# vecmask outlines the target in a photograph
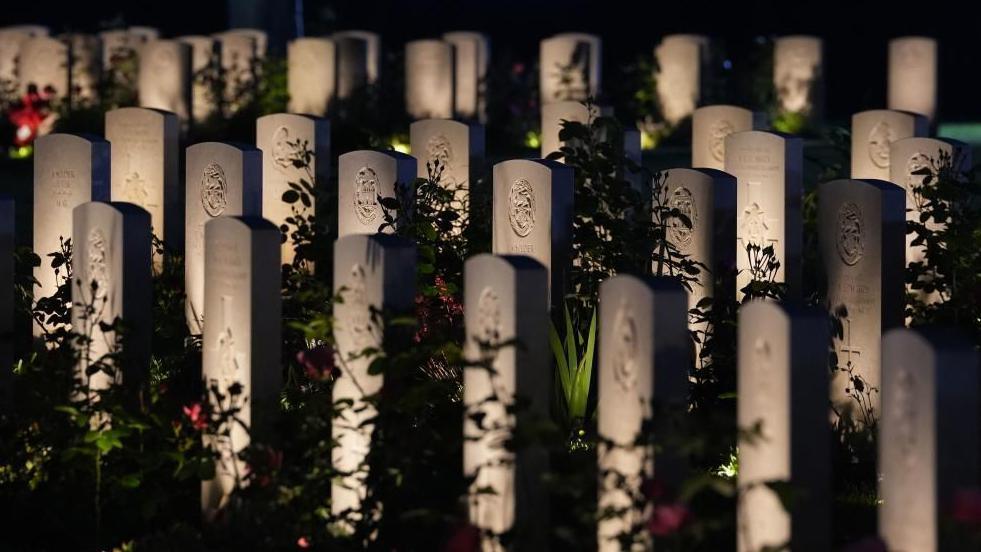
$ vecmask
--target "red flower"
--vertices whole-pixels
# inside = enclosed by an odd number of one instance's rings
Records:
[[[464,523],[459,525],[444,547],[444,552],[476,552],[480,550],[481,538],[480,530],[476,527],[468,523]]]
[[[39,133],[40,128],[50,113],[50,99],[53,94],[53,90],[47,89],[39,93],[36,87],[31,86],[20,100],[16,106],[10,108],[8,116],[9,121],[16,127],[15,144],[21,146],[31,143]]]
[[[303,367],[308,378],[313,381],[330,381],[340,376],[340,370],[335,366],[334,351],[329,347],[321,346],[314,348],[299,352],[296,356],[297,362]]]
[[[513,64],[512,68],[512,72],[515,74],[523,74],[525,70],[525,66],[524,63],[518,62],[517,62]]]
[[[974,489],[958,489],[954,494],[952,506],[952,516],[954,520],[962,524],[981,525],[981,489],[972,488]]]
[[[299,548],[306,549],[310,547],[310,542],[306,537],[302,536],[298,538],[296,543]]]
[[[691,514],[687,507],[678,503],[667,503],[665,504],[658,504],[654,506],[651,518],[649,522],[649,530],[653,536],[665,536],[673,534],[679,531],[691,518]]]
[[[208,424],[207,414],[200,403],[193,403],[192,405],[183,407],[183,411],[191,423],[193,428],[200,431],[206,428]]]
[[[883,541],[876,537],[868,537],[847,545],[841,552],[888,552],[886,545]]]

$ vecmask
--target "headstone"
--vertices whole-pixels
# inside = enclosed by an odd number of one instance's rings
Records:
[[[154,29],[146,27],[129,27],[131,28],[105,31],[98,33],[102,44],[102,58],[103,68],[108,70],[118,64],[120,60],[138,52],[142,46],[159,38],[159,32]]]
[[[483,167],[484,151],[484,127],[477,124],[467,124],[451,120],[430,119],[415,122],[410,125],[410,150],[417,161],[417,177],[428,180],[431,171],[441,170],[438,184],[454,193],[453,208],[460,217],[457,229],[461,230],[468,225],[470,185],[478,179]]]
[[[299,215],[314,215],[316,210],[314,202],[307,206],[299,201],[289,204],[283,201],[283,194],[291,189],[290,183],[302,187],[304,181],[314,188],[324,185],[331,174],[330,125],[326,119],[306,115],[284,114],[272,114],[257,118],[256,145],[262,152],[262,212],[264,217],[282,230],[288,217]],[[293,243],[286,232],[287,239],[282,245],[281,257],[284,263],[292,262],[295,252]],[[307,190],[308,195],[313,199],[312,193]]]
[[[240,34],[222,34],[214,36],[219,40],[220,62],[224,84],[224,99],[227,104],[228,114],[233,114],[243,107],[253,93],[256,87],[259,58],[257,54],[257,47],[254,37]]]
[[[0,82],[5,83],[5,86],[19,91],[19,83],[17,73],[17,68],[21,45],[25,41],[33,37],[30,33],[10,27],[2,27],[0,30]]]
[[[841,322],[843,335],[835,336],[834,345],[839,370],[832,377],[832,407],[845,424],[853,423],[861,427],[874,425],[880,411],[878,394],[870,391],[880,389],[881,355],[880,344],[883,331],[902,326],[905,297],[904,284],[904,259],[905,207],[904,191],[899,187],[886,181],[871,180],[837,180],[820,184],[818,188],[818,236],[827,285],[827,307]]]
[[[140,45],[145,44],[160,39],[160,33],[158,29],[152,27],[142,26],[132,26],[128,28],[128,33]]]
[[[299,38],[288,43],[288,70],[289,112],[302,113],[318,116],[325,115],[335,93],[335,45],[331,40],[323,38]]]
[[[179,124],[176,116],[172,113],[150,109],[131,107],[107,111],[105,117],[105,136],[112,148],[111,175],[113,201],[123,201],[138,205],[150,214],[153,234],[166,243],[171,250],[179,251],[184,242],[184,209],[180,177]],[[155,266],[161,266],[161,259],[155,255],[154,260]]]
[[[530,257],[481,254],[470,258],[465,262],[464,305],[467,365],[464,370],[463,391],[464,399],[464,476],[472,479],[468,501],[470,522],[478,528],[498,534],[512,530],[526,549],[544,549],[547,495],[541,478],[547,467],[547,453],[539,444],[508,451],[503,445],[519,427],[548,416],[550,380],[548,338],[547,270]],[[484,550],[498,550],[491,537],[485,537]],[[493,488],[495,493],[477,492]]]
[[[415,296],[414,279],[405,276],[415,274],[415,246],[403,238],[381,235],[348,235],[336,240],[334,250],[334,292],[341,295],[343,302],[334,303],[334,333],[337,357],[342,368],[341,376],[334,383],[332,398],[335,405],[341,400],[351,400],[351,405],[335,413],[332,428],[332,437],[339,444],[332,450],[332,465],[338,472],[349,474],[333,480],[331,488],[331,507],[335,515],[349,509],[357,510],[365,495],[365,479],[367,475],[361,466],[371,447],[372,420],[378,412],[365,399],[381,391],[384,384],[383,374],[369,374],[369,367],[378,355],[365,352],[382,346],[387,329],[377,312],[400,313],[412,308]]]
[[[45,37],[29,38],[21,43],[18,65],[21,95],[27,91],[30,85],[34,85],[40,93],[49,88],[53,90],[52,97],[58,99],[68,98],[70,93],[69,84],[70,58],[68,46],[57,39]]]
[[[772,302],[754,301],[741,307],[739,317],[738,364],[738,427],[740,431],[738,453],[737,550],[745,552],[788,546],[794,550],[827,550],[831,549],[830,444],[831,440],[826,392],[828,388],[827,367],[828,332],[826,315],[816,310],[798,310]],[[793,507],[786,511],[776,489],[766,483],[786,483],[795,491]]]
[[[140,57],[138,83],[139,103],[141,107],[159,109],[174,113],[185,127],[191,119],[192,111],[192,90],[191,47],[179,41],[173,40],[155,40],[141,47],[139,53]]]
[[[76,375],[90,392],[105,389],[115,384],[138,384],[144,380],[150,365],[153,299],[152,295],[150,217],[146,211],[135,205],[119,202],[109,203],[90,201],[74,207],[72,218],[72,257],[73,279],[71,287],[73,332],[92,340],[80,347]],[[117,370],[111,375],[103,371],[86,376],[86,369],[96,362],[110,365]],[[126,327],[124,333],[109,328],[118,317]],[[105,355],[120,354],[119,363]]]
[[[527,255],[544,265],[549,275],[550,306],[560,305],[566,289],[571,265],[572,245],[574,173],[573,169],[555,161],[538,159],[534,160],[509,160],[495,164],[493,172],[492,253],[504,255]]]
[[[338,236],[343,237],[349,234],[375,234],[384,223],[386,213],[393,215],[380,204],[379,198],[392,198],[404,196],[409,199],[414,198],[414,190],[412,186],[417,174],[417,162],[414,157],[393,151],[381,151],[361,150],[339,155],[338,163]],[[389,228],[386,232],[394,231]]]
[[[332,39],[336,52],[336,96],[340,99],[347,99],[370,83],[368,73],[368,42],[363,39],[343,34],[335,35]]]
[[[380,74],[381,52],[381,43],[380,36],[376,33],[368,31],[358,30],[349,30],[334,33],[331,37],[335,42],[350,39],[363,42],[366,53],[366,65],[365,70],[368,84],[376,83]],[[340,75],[338,80],[345,80]]]
[[[203,142],[186,148],[185,198],[185,268],[186,316],[188,326],[192,333],[201,333],[204,324],[205,308],[205,226],[208,221],[219,216],[258,216],[261,212],[262,183],[261,152],[250,146],[216,142]]]
[[[485,81],[489,64],[490,50],[489,38],[482,34],[477,32],[458,31],[443,34],[443,40],[453,45],[455,60],[454,64],[455,86],[455,98],[454,103],[456,116],[464,119],[484,121],[486,118]]]
[[[938,71],[938,45],[935,39],[924,37],[901,37],[889,41],[888,78],[888,109],[907,111],[924,115],[929,121],[935,120],[937,105]]]
[[[890,147],[892,143],[903,138],[927,136],[929,132],[926,117],[913,113],[890,110],[870,110],[854,114],[852,118],[851,171],[851,178],[870,178],[889,181],[890,177]]]
[[[48,27],[42,25],[30,24],[24,24],[22,25],[15,25],[4,28],[6,29],[18,32],[25,33],[30,36],[34,37],[39,36],[50,36],[50,31]]]
[[[965,542],[957,543],[943,537],[946,524],[951,523],[949,510],[955,491],[976,487],[978,460],[978,358],[974,345],[954,332],[932,328],[921,330],[898,328],[887,332],[883,339],[882,403],[883,411],[879,426],[878,495],[881,501],[878,508],[879,534],[889,550],[915,550],[919,551],[964,550]]]
[[[71,69],[70,74],[72,102],[77,106],[88,106],[94,104],[99,98],[99,84],[101,76],[101,44],[98,37],[92,35],[76,34],[71,34],[60,37],[62,41],[70,45],[71,57]]]
[[[34,290],[34,300],[53,296],[66,275],[65,268],[61,268],[57,279],[51,265],[50,254],[62,251],[62,242],[72,238],[72,210],[79,205],[91,201],[108,201],[110,194],[110,144],[98,137],[58,133],[40,137],[35,141],[33,205],[33,250],[41,259],[41,266],[34,269],[34,277],[38,282]],[[41,327],[35,322],[34,329],[35,336],[41,335]]]
[[[10,195],[0,195],[0,406],[10,399],[10,389],[9,385],[14,355],[15,268],[15,253],[16,249],[15,236],[15,201]]]
[[[728,105],[714,105],[696,108],[692,116],[692,167],[725,170],[725,138],[731,134],[762,128],[755,123],[757,118],[752,111],[740,107]]]
[[[782,112],[806,115],[820,114],[823,106],[823,43],[821,39],[813,36],[787,36],[776,39],[774,43],[774,67],[773,80],[779,108]]]
[[[406,43],[405,54],[405,67],[406,109],[412,119],[439,118],[453,118],[454,100],[453,45],[439,40],[417,40]]]
[[[202,337],[202,377],[208,392],[209,408],[213,411],[228,411],[231,406],[239,407],[234,422],[229,421],[214,434],[204,434],[204,442],[219,451],[214,478],[201,483],[201,505],[203,517],[210,520],[226,503],[230,492],[244,483],[248,467],[237,455],[254,441],[263,441],[271,436],[274,418],[279,411],[279,392],[281,385],[280,350],[281,316],[279,232],[270,222],[257,217],[221,216],[208,222],[205,229],[204,297],[209,318]],[[240,392],[234,396],[229,389],[234,383],[241,386]]]
[[[541,106],[541,157],[545,158],[551,153],[559,151],[565,143],[558,138],[562,127],[562,121],[578,122],[587,125],[596,117],[612,115],[612,109],[602,106],[592,105],[590,110],[585,104],[576,101],[562,101],[545,104]]]
[[[687,396],[690,338],[686,329],[687,311],[686,291],[677,280],[670,278],[645,279],[629,275],[619,275],[606,280],[599,288],[599,365],[597,401],[597,430],[599,437],[597,455],[599,486],[598,507],[601,517],[606,509],[617,511],[615,515],[602,517],[598,524],[598,551],[621,551],[617,535],[633,532],[647,526],[650,509],[635,505],[634,498],[642,495],[644,483],[656,477],[668,495],[677,494],[684,479],[684,464],[679,456],[670,452],[670,433],[687,405]],[[662,451],[655,454],[653,446],[645,445],[651,425]]]
[[[802,195],[802,143],[799,138],[764,131],[745,131],[726,137],[725,171],[737,179],[737,193],[736,210],[737,220],[736,235],[737,299],[743,298],[740,290],[753,279],[747,248],[752,243],[762,248],[773,246],[774,254],[780,265],[773,281],[786,284],[789,297],[799,296],[801,283],[802,227],[801,209]]]
[[[704,298],[713,298],[718,305],[734,298],[735,289],[716,289],[715,283],[720,276],[725,276],[735,265],[736,201],[737,179],[730,174],[714,169],[696,169],[678,168],[667,170],[664,179],[664,204],[687,218],[672,217],[668,220],[667,241],[691,260],[699,264],[700,271],[688,294],[688,308],[693,310]],[[697,332],[706,332],[707,323],[691,323],[690,330]],[[696,342],[695,359],[699,359],[700,344]]]
[[[254,44],[254,54],[260,59],[266,58],[268,43],[268,36],[265,31],[257,29],[245,28],[234,28],[213,35],[224,43],[228,37],[239,37],[246,38]]]
[[[578,33],[564,33],[540,41],[539,65],[539,76],[540,101],[542,105],[557,101],[582,101],[590,97],[597,97],[601,88],[601,40],[598,36]]]
[[[685,118],[691,116],[700,102],[702,90],[702,73],[708,53],[709,41],[708,37],[697,35],[678,34],[665,36],[655,51],[658,70],[656,77],[656,90],[662,113],[666,122],[674,127]]]
[[[192,94],[192,113],[194,122],[203,122],[216,111],[217,91],[213,89],[213,79],[217,78],[218,56],[217,52],[218,42],[214,38],[206,36],[186,36],[175,39],[191,46]]]

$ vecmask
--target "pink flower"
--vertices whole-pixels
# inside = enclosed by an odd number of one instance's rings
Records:
[[[480,549],[481,536],[478,528],[468,523],[464,523],[458,525],[453,534],[447,542],[444,548],[444,552],[478,552]]]
[[[846,545],[841,552],[888,552],[886,545],[883,541],[876,537],[872,536],[860,540]]]
[[[297,543],[296,543],[299,548],[305,549],[309,548],[311,544],[309,540],[306,537],[302,536],[297,539]]]
[[[962,524],[977,525],[981,525],[981,489],[972,488],[974,489],[959,489],[955,492],[952,503],[952,509],[951,513],[954,520]]]
[[[206,428],[208,424],[207,414],[200,403],[193,403],[192,405],[183,407],[183,411],[191,423],[193,428],[200,431]]]
[[[515,74],[523,74],[525,70],[525,66],[524,63],[518,62],[517,62],[513,64],[512,68],[512,72]]]
[[[339,377],[340,373],[339,369],[335,366],[334,351],[329,347],[322,346],[298,352],[296,356],[297,362],[303,367],[308,378],[313,381],[330,381]]]
[[[677,503],[668,503],[664,504],[658,504],[654,506],[651,518],[649,522],[649,529],[652,535],[659,536],[667,536],[678,532],[692,517],[690,512],[685,505]]]

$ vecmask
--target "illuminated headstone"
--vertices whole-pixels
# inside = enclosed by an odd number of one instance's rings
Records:
[[[739,317],[738,362],[738,427],[740,431],[738,451],[737,549],[741,552],[756,551],[789,544],[792,550],[827,550],[831,548],[830,448],[831,434],[828,418],[827,393],[828,385],[827,368],[828,323],[824,311],[789,308],[773,302],[755,301],[741,307]],[[793,508],[786,511],[776,491],[766,483],[784,482],[797,492]]]
[[[141,47],[139,51],[140,58],[138,84],[140,107],[159,109],[174,113],[185,127],[191,119],[192,111],[192,90],[191,47],[179,41],[173,40],[155,40]]]
[[[455,98],[454,103],[456,116],[464,119],[484,121],[486,119],[485,82],[490,56],[490,46],[488,38],[481,33],[461,31],[443,34],[443,40],[453,45],[455,60],[455,68],[454,72],[455,80]]]
[[[802,141],[798,138],[764,131],[748,131],[732,134],[725,139],[725,171],[737,179],[736,223],[737,299],[743,298],[740,290],[752,280],[751,265],[746,248],[753,243],[761,248],[773,246],[774,255],[780,264],[773,281],[787,284],[789,297],[799,296],[801,283],[802,227],[801,211],[802,193]]]
[[[214,479],[201,481],[201,506],[203,518],[210,520],[226,505],[231,492],[244,484],[249,468],[237,455],[254,441],[263,441],[270,437],[279,406],[279,393],[281,385],[280,350],[281,316],[279,232],[270,222],[257,217],[222,216],[208,222],[205,229],[204,299],[209,318],[202,337],[202,378],[206,387],[210,412],[225,412],[238,407],[233,421],[229,421],[214,434],[203,434],[204,442],[219,451]],[[239,394],[231,393],[230,388],[235,384],[240,385]]]
[[[225,33],[214,36],[219,40],[220,63],[224,85],[224,99],[227,104],[228,115],[233,114],[243,107],[255,92],[259,62],[256,42],[254,36],[232,33]]]
[[[468,222],[470,185],[478,178],[483,165],[484,153],[484,127],[476,124],[467,124],[450,120],[430,119],[415,122],[410,125],[410,146],[412,154],[417,160],[417,176],[427,180],[430,176],[429,171],[436,171],[437,161],[441,171],[439,184],[454,193],[453,207],[459,216],[460,229],[465,228]]]
[[[843,335],[835,337],[834,346],[839,369],[832,378],[832,404],[834,411],[848,423],[863,427],[874,425],[872,419],[878,419],[880,397],[872,389],[880,389],[881,356],[880,343],[883,332],[903,324],[904,294],[904,259],[905,207],[904,191],[899,187],[885,180],[839,180],[818,184],[818,236],[827,285],[827,306],[829,311],[840,319]]]
[[[736,179],[732,175],[715,169],[694,169],[678,168],[666,170],[664,178],[664,204],[687,218],[672,217],[668,220],[667,239],[677,250],[699,265],[699,273],[688,294],[688,309],[694,309],[703,298],[714,298],[718,305],[734,298],[735,289],[716,289],[715,283],[720,276],[724,276],[735,267]],[[689,326],[693,331],[704,332],[708,329],[705,323],[693,323]],[[700,344],[696,343],[696,366],[700,366],[699,359]]]
[[[725,170],[725,138],[731,134],[759,129],[754,112],[740,107],[728,105],[714,105],[697,108],[692,114],[692,155],[691,166],[695,168],[707,168]]]
[[[687,303],[685,288],[673,278],[644,279],[629,275],[618,275],[601,283],[599,295],[599,363],[597,413],[597,431],[600,438],[597,450],[599,487],[598,508],[601,516],[606,509],[624,510],[612,516],[601,519],[598,524],[598,549],[602,551],[621,551],[617,535],[647,527],[650,509],[634,505],[633,498],[642,495],[644,483],[656,477],[667,495],[677,494],[684,479],[684,463],[667,448],[671,428],[687,406],[687,396],[690,338],[686,327]],[[652,424],[656,428],[655,437],[664,449],[655,455],[653,447],[644,445],[645,433]]]
[[[98,137],[66,134],[52,134],[40,137],[35,142],[34,171],[33,234],[33,250],[42,259],[41,266],[34,269],[34,276],[38,283],[33,291],[35,300],[53,296],[67,274],[62,266],[57,279],[48,254],[62,251],[62,242],[72,238],[72,210],[79,205],[91,201],[108,201],[110,197],[110,144]],[[35,321],[34,336],[41,335],[41,329]]]
[[[29,86],[34,85],[40,93],[49,88],[53,90],[52,97],[56,99],[64,99],[70,96],[69,81],[70,63],[69,46],[56,39],[45,37],[29,38],[22,42],[20,47],[18,68],[21,94],[26,93]]]
[[[160,33],[158,29],[152,27],[142,26],[132,26],[128,28],[128,34],[133,37],[140,44],[144,44],[160,39]]]
[[[539,445],[529,445],[516,451],[506,449],[504,445],[518,427],[548,417],[550,378],[548,340],[547,272],[541,264],[525,256],[501,256],[482,254],[468,258],[465,265],[464,308],[466,335],[465,355],[472,364],[465,367],[463,384],[464,418],[464,476],[473,479],[468,500],[470,522],[478,528],[500,534],[510,530],[521,536],[520,544],[530,550],[544,548],[545,534],[542,523],[546,516],[548,502],[542,477],[547,467],[547,452]],[[499,546],[492,538],[485,538],[483,550],[499,550]],[[494,494],[477,491],[488,488],[494,489]]]
[[[112,148],[111,165],[112,199],[138,205],[150,214],[153,234],[165,242],[170,250],[180,251],[184,242],[184,228],[183,219],[184,209],[180,180],[179,123],[174,113],[135,107],[107,111],[105,117],[105,136]],[[154,263],[159,267],[161,260],[155,253]]]
[[[663,116],[668,124],[674,126],[692,114],[700,102],[702,90],[702,71],[709,44],[708,36],[679,34],[665,36],[655,51],[658,70],[656,77],[656,89]]]
[[[296,215],[314,215],[317,208],[313,201],[308,207],[300,201],[289,204],[283,201],[283,194],[291,189],[289,182],[300,186],[303,180],[313,188],[326,183],[331,170],[330,125],[326,119],[306,115],[284,114],[273,114],[258,118],[256,124],[256,145],[262,152],[262,213],[264,217],[282,230],[287,218]],[[284,263],[291,263],[295,255],[294,244],[286,231],[287,240],[282,245],[281,257]],[[312,201],[314,196],[308,190],[308,195]],[[305,160],[309,154],[309,164]]]
[[[101,76],[101,44],[97,36],[80,34],[71,34],[60,37],[63,42],[70,44],[72,62],[70,74],[73,105],[87,106],[92,104],[98,100],[99,92],[99,83]]]
[[[417,173],[417,162],[414,157],[392,151],[382,151],[360,150],[341,155],[338,159],[338,236],[343,237],[349,234],[376,234],[384,223],[386,214],[395,215],[383,207],[378,198],[394,198],[404,196],[411,203],[414,197],[413,183]],[[388,228],[385,233],[392,233],[394,229]]]
[[[935,120],[937,105],[938,66],[938,45],[935,39],[924,37],[901,37],[889,41],[888,78],[888,109],[907,111],[924,115],[929,120]]]
[[[143,45],[159,38],[159,31],[148,27],[131,27],[127,29],[119,29],[100,32],[99,37],[102,44],[102,63],[104,69],[109,70],[134,53],[138,52]]]
[[[441,118],[452,118],[454,107],[454,75],[453,70],[454,54],[452,44],[438,40],[416,40],[405,44],[405,78],[406,110],[412,119]]]
[[[206,36],[186,36],[175,39],[191,46],[192,94],[192,113],[194,122],[202,122],[214,113],[219,92],[213,88],[213,79],[217,76],[218,60],[217,49],[218,43],[216,39]]]
[[[612,109],[607,107],[594,105],[589,110],[584,104],[577,101],[562,101],[545,104],[541,106],[541,139],[540,154],[543,159],[550,154],[558,151],[565,144],[559,138],[563,120],[573,122],[577,122],[587,125],[594,119],[601,116],[612,116]]]
[[[574,170],[556,161],[540,160],[511,160],[498,163],[493,168],[492,252],[501,255],[527,255],[544,265],[549,274],[550,305],[560,305],[565,292],[571,267],[572,246]]]
[[[601,88],[601,40],[598,36],[578,33],[563,33],[540,41],[539,60],[539,79],[540,101],[542,105],[558,101],[582,101],[590,97],[597,97]]]
[[[234,28],[213,35],[224,43],[226,38],[231,37],[239,37],[247,39],[254,44],[254,53],[260,59],[266,58],[268,42],[268,36],[266,32],[262,30],[249,28]]]
[[[365,480],[369,472],[363,464],[370,449],[373,424],[368,422],[378,413],[365,399],[381,391],[384,384],[383,374],[369,374],[369,368],[378,354],[366,354],[366,350],[381,347],[388,329],[380,313],[403,313],[412,308],[415,296],[414,282],[415,266],[415,246],[407,240],[392,235],[355,235],[343,236],[334,243],[334,292],[341,295],[343,302],[334,303],[334,336],[341,374],[334,382],[332,400],[335,405],[342,400],[352,401],[348,407],[336,411],[332,424],[332,437],[338,444],[332,451],[332,466],[345,475],[333,480],[331,488],[331,508],[336,515],[349,509],[357,510],[366,493]]]
[[[288,72],[287,76],[289,96],[288,108],[290,112],[321,116],[325,115],[335,93],[335,45],[331,40],[323,38],[299,38],[288,43]]]
[[[19,90],[18,81],[17,68],[21,45],[25,41],[37,35],[35,35],[25,30],[12,27],[2,27],[0,30],[0,82],[3,82],[8,87]],[[47,33],[45,33],[39,36],[47,36]]]
[[[851,161],[851,177],[860,179],[869,178],[884,180],[890,180],[890,145],[897,140],[912,137],[924,137],[928,135],[928,121],[921,115],[902,111],[884,110],[870,110],[854,114],[852,118]]]
[[[150,217],[146,211],[135,205],[120,202],[108,203],[94,201],[84,203],[74,208],[72,217],[73,233],[73,248],[72,257],[73,281],[71,287],[72,307],[72,331],[91,340],[80,351],[75,374],[89,391],[101,390],[120,383],[128,385],[141,382],[149,370],[152,332],[152,304]],[[103,371],[87,376],[86,369],[95,362],[107,363],[118,371],[111,376]],[[125,332],[106,330],[118,317],[125,326]],[[120,354],[120,364],[105,356],[109,354]]]
[[[813,36],[787,36],[776,39],[774,43],[773,81],[779,109],[784,112],[805,115],[820,114],[823,106],[823,43],[821,39]]]
[[[878,507],[879,534],[889,550],[914,550],[927,552],[965,549],[953,542],[944,542],[942,526],[950,520],[949,507],[956,491],[974,487],[977,482],[978,452],[978,356],[972,344],[948,329],[917,330],[898,328],[887,332],[882,341],[882,417],[879,423],[878,494],[881,501]]]
[[[189,329],[196,334],[202,332],[205,313],[205,224],[212,219],[221,216],[258,216],[261,212],[262,182],[261,153],[258,149],[242,145],[214,142],[194,144],[186,149],[185,198],[185,267],[186,317]]]
[[[333,33],[331,37],[338,45],[340,52],[344,53],[344,47],[340,44],[348,40],[362,42],[365,53],[365,67],[355,72],[366,74],[367,84],[373,84],[377,82],[380,73],[381,49],[380,35],[372,32],[360,30],[350,30]],[[341,92],[349,89],[343,85],[347,77],[339,73],[338,80],[339,97],[344,97]],[[345,62],[339,60],[339,69],[345,66]]]

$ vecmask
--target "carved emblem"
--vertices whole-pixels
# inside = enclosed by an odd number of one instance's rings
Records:
[[[525,179],[519,179],[511,184],[508,196],[509,206],[509,219],[512,229],[517,236],[522,237],[528,236],[532,230],[535,224],[535,198],[534,191],[530,183]]]
[[[630,392],[636,387],[637,379],[637,370],[638,340],[636,326],[631,312],[627,304],[623,301],[618,309],[614,325],[613,344],[613,377],[624,393]]]
[[[490,287],[486,287],[481,292],[478,300],[476,322],[476,339],[484,346],[495,346],[499,344],[502,330],[501,325],[501,311],[499,298],[495,292]],[[493,356],[494,352],[489,354]]]
[[[359,353],[363,350],[376,344],[373,335],[372,313],[367,296],[367,290],[366,273],[364,267],[359,264],[355,264],[351,267],[348,285],[348,294],[345,300],[349,306],[347,310],[349,317],[348,324],[352,347],[355,354]]]
[[[754,244],[763,247],[779,240],[769,237],[773,227],[778,219],[769,217],[760,204],[760,194],[761,183],[750,181],[747,185],[747,190],[750,200],[740,215],[739,224],[739,234],[738,238],[744,245]]]
[[[906,189],[909,197],[914,197],[917,188],[922,185],[927,172],[936,175],[936,169],[934,168],[932,159],[928,155],[918,152],[912,155],[907,163],[907,170]]]
[[[892,415],[897,432],[896,438],[903,461],[908,467],[913,467],[916,463],[917,442],[916,431],[917,407],[914,398],[914,392],[916,383],[915,378],[908,368],[901,366],[898,370],[894,385],[894,393],[895,399],[892,405]]]
[[[145,178],[136,170],[132,170],[126,175],[124,184],[125,196],[127,200],[138,205],[146,205],[149,198],[149,193],[147,189],[147,184]]]
[[[110,279],[108,261],[108,244],[103,232],[98,228],[94,228],[89,232],[87,248],[87,257],[88,283],[96,286],[92,299],[93,303],[99,303],[109,295],[109,289]],[[95,305],[97,309],[101,306],[97,304]]]
[[[221,323],[224,327],[217,337],[215,345],[218,352],[218,358],[221,380],[225,388],[240,380],[240,370],[242,366],[240,355],[237,351],[235,337],[232,331],[230,323],[232,319],[232,297],[223,295],[221,299]]]
[[[375,220],[379,210],[377,176],[374,170],[368,167],[363,167],[356,172],[354,203],[355,213],[360,223],[364,225],[368,224]]]
[[[438,134],[431,137],[427,143],[426,150],[429,163],[433,165],[438,164],[442,170],[442,174],[440,182],[444,184],[454,184],[450,169],[454,157],[452,147],[450,142],[443,134]]]
[[[216,163],[211,163],[205,168],[201,183],[201,197],[202,205],[206,213],[212,217],[217,217],[223,213],[227,205],[227,187],[226,178],[220,165]]]
[[[295,144],[290,142],[290,133],[287,127],[281,126],[273,133],[271,155],[273,162],[273,167],[280,172],[284,173],[294,165],[292,163],[296,150]]]
[[[844,263],[851,266],[857,264],[864,255],[864,221],[862,212],[858,205],[852,202],[844,202],[838,210],[838,232],[837,249],[840,257]]]
[[[890,167],[890,145],[895,139],[895,135],[890,125],[885,121],[878,121],[872,128],[869,134],[868,141],[868,154],[870,159],[875,166],[884,169]]]
[[[723,162],[725,155],[725,138],[734,132],[734,126],[727,120],[722,119],[714,122],[710,127],[709,132],[709,142],[708,146],[712,157],[719,162]]]
[[[697,211],[692,193],[686,187],[678,187],[673,191],[669,200],[668,206],[688,218],[688,223],[678,217],[671,217],[668,223],[668,231],[670,240],[678,249],[685,250],[691,245],[695,228],[697,223]]]

